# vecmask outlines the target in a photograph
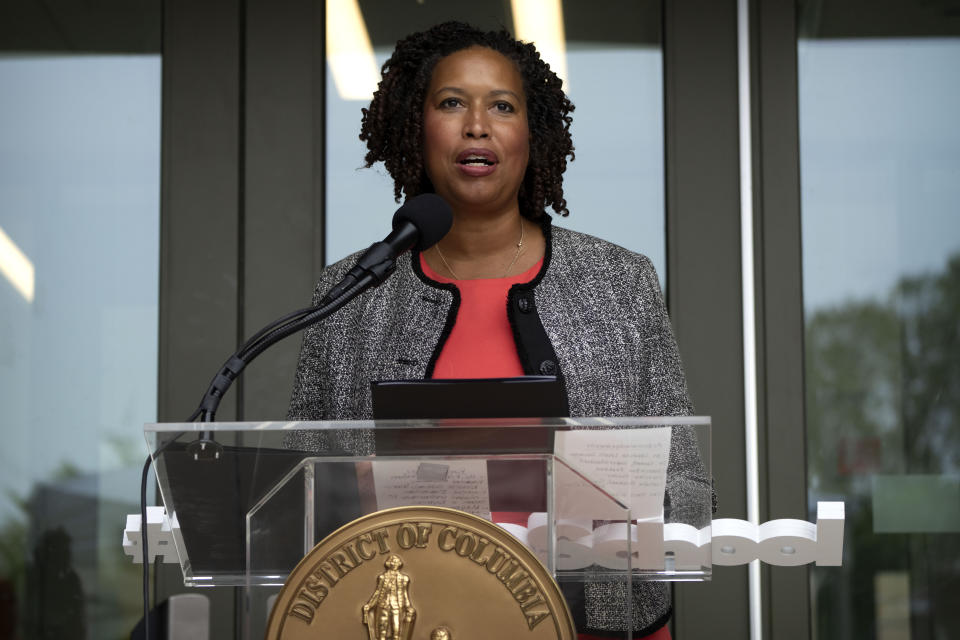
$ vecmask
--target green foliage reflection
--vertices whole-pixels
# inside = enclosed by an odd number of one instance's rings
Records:
[[[960,533],[877,534],[873,529],[872,477],[877,474],[930,474],[956,477],[960,472],[960,256],[954,254],[943,272],[902,279],[884,302],[854,302],[813,313],[806,324],[806,389],[809,502],[839,498],[847,504],[847,529],[843,570],[814,570],[812,584],[817,638],[874,638],[895,610],[910,611],[902,623],[912,639],[960,637],[960,612],[955,605],[960,601]],[[889,603],[890,595],[877,586],[893,575],[909,588],[894,596],[908,602]],[[935,510],[945,505],[929,504]]]

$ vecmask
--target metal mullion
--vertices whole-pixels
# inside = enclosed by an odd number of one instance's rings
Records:
[[[756,97],[757,174],[759,178],[755,216],[762,248],[755,262],[762,275],[757,288],[758,333],[761,337],[759,378],[762,389],[759,418],[761,466],[760,503],[762,520],[786,518],[808,519],[805,452],[802,270],[797,63],[796,6],[794,0],[756,0]],[[764,629],[769,637],[810,637],[809,567],[766,567],[763,572]]]
[[[743,368],[743,325],[739,174],[736,3],[705,0],[678,0],[664,3],[664,50],[668,295],[671,316],[685,364],[689,389],[698,412],[713,415],[714,435],[713,467],[719,501],[718,517],[742,518],[746,516]],[[748,588],[745,567],[714,567],[713,583],[675,586],[675,630],[678,638],[746,637]]]

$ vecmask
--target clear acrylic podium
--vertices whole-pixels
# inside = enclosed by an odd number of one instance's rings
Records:
[[[304,555],[329,534],[356,518],[385,508],[419,505],[459,508],[496,522],[531,548],[558,582],[672,580],[695,581],[711,579],[711,519],[712,511],[710,418],[690,416],[671,418],[566,418],[532,419],[147,424],[144,430],[154,461],[163,504],[180,529],[174,538],[186,586],[245,586],[252,592],[275,592]],[[255,637],[267,615],[248,600],[247,635]]]

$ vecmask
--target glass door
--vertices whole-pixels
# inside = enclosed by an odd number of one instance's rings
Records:
[[[843,499],[847,516],[844,565],[839,571],[811,571],[811,629],[815,638],[869,638],[913,640],[960,637],[960,564],[960,306],[960,44],[957,17],[937,16],[933,5],[904,5],[884,10],[857,11],[849,2],[799,2],[798,67],[802,229],[808,496],[812,515],[818,500]]]

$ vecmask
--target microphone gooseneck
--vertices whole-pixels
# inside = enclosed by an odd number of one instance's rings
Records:
[[[227,390],[249,362],[276,342],[329,316],[362,292],[385,281],[394,270],[397,256],[414,247],[421,251],[431,247],[447,234],[452,225],[452,212],[448,204],[436,194],[424,194],[408,199],[394,214],[392,224],[393,229],[385,239],[372,245],[358,260],[342,280],[325,295],[317,306],[303,309],[287,314],[260,330],[229,358],[214,377],[199,405],[201,421],[214,421],[217,408]],[[201,437],[193,451],[197,457],[219,457],[217,447],[207,448],[206,444],[212,444],[212,437]]]

